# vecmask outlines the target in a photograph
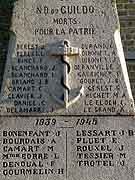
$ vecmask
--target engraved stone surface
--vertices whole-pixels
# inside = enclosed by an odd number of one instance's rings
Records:
[[[13,112],[16,113],[35,113],[74,114],[92,114],[133,114],[133,102],[123,53],[119,33],[119,23],[117,18],[116,9],[111,1],[78,1],[74,2],[68,1],[45,1],[41,0],[35,1],[17,1],[14,11],[11,30],[14,32],[11,38],[9,46],[9,53],[7,59],[1,95],[1,106],[2,112],[7,113]],[[64,52],[64,46],[62,49],[62,41],[67,41],[69,45],[66,59]],[[67,108],[65,108],[64,98],[67,98],[68,104],[72,104]],[[71,47],[78,48],[77,54],[69,51],[74,51]],[[79,96],[80,96],[74,104],[71,102]],[[78,55],[79,48],[81,50]]]
[[[11,31],[13,32],[10,39],[1,92],[0,97],[0,156],[1,160],[0,167],[0,180],[26,180],[42,180],[46,179],[51,180],[76,180],[133,180],[135,176],[135,109],[122,48],[119,30],[119,24],[115,2],[114,0],[56,0],[18,0],[15,4],[13,13]]]

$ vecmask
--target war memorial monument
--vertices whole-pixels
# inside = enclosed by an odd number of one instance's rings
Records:
[[[10,28],[11,33],[5,65],[0,95],[0,157],[1,161],[0,166],[0,180],[97,180],[135,180],[135,108],[130,86],[120,35],[120,29],[115,0],[17,0],[14,4],[11,27]]]

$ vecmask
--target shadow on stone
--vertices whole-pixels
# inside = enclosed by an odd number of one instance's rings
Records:
[[[1,91],[1,102],[7,105],[8,112],[17,113],[48,113],[56,111],[65,108],[65,100],[64,98],[65,90],[68,94],[68,91],[63,83],[62,84],[63,78],[63,73],[64,63],[60,56],[51,55],[51,50],[55,48],[56,44],[52,43],[40,46],[36,45],[33,47],[29,43],[27,47],[21,44],[16,44],[16,37],[11,35],[8,50],[8,54],[6,60],[5,70],[3,74],[3,79]],[[70,94],[76,98],[76,91],[69,93],[69,102],[70,100]],[[14,58],[12,58],[13,51],[15,54]],[[11,71],[8,70],[8,67],[10,67]],[[12,79],[9,78],[12,77]],[[16,46],[16,51],[15,49]]]
[[[10,30],[12,19],[12,15],[15,3],[18,0],[0,0],[0,92],[1,90],[2,83],[3,79],[3,76],[5,68],[6,60],[8,49],[9,42],[10,36],[12,32]]]

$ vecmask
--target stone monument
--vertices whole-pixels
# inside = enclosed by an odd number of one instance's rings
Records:
[[[75,179],[80,180],[133,180],[135,176],[135,109],[122,48],[120,36],[116,4],[114,0],[56,0],[18,0],[14,6],[11,29],[12,33],[10,39],[0,97],[0,120],[1,146],[0,153],[1,163],[0,180],[22,180],[26,179],[33,180],[42,180],[46,179],[51,180],[71,180]]]

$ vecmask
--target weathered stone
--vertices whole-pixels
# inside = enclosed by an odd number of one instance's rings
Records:
[[[20,112],[24,113],[33,112],[46,113],[50,112],[64,114],[115,114],[133,114],[133,101],[127,76],[126,68],[119,35],[118,22],[115,10],[114,3],[104,1],[100,2],[91,2],[87,1],[78,3],[78,1],[73,5],[66,0],[63,5],[63,1],[52,2],[51,7],[49,1],[44,2],[40,1],[26,1],[25,2],[18,1],[15,7],[13,18],[12,31],[16,34],[11,37],[9,52],[7,60],[7,67],[5,71],[5,78],[1,95],[1,104],[6,103],[5,107],[10,106],[16,113]],[[50,54],[50,49],[54,48],[56,52],[62,44],[66,39],[69,41],[70,45],[82,49],[82,55],[67,55],[68,61],[69,62],[61,61],[61,53],[56,55],[51,52]],[[65,108],[63,97],[66,91],[71,94],[71,97],[67,97],[68,104],[70,104],[67,111]],[[68,83],[63,80],[64,73],[63,67],[67,68],[67,71]],[[72,100],[76,98],[76,92],[80,96],[77,102],[72,104]],[[7,109],[3,107],[2,112],[7,113]],[[29,79],[32,81],[30,82],[23,82]],[[60,84],[62,80],[64,84]]]
[[[1,179],[22,180],[26,179],[33,180],[42,180],[47,178],[48,180],[63,179],[71,180],[75,179],[110,180],[130,180],[134,179],[135,153],[134,149],[135,133],[135,110],[129,81],[119,33],[119,23],[116,8],[115,1],[107,0],[92,1],[84,0],[73,1],[67,0],[50,0],[28,0],[22,1],[20,0],[16,2],[13,14],[12,25],[11,29],[12,33],[10,40],[1,93],[0,101],[1,149]]]

